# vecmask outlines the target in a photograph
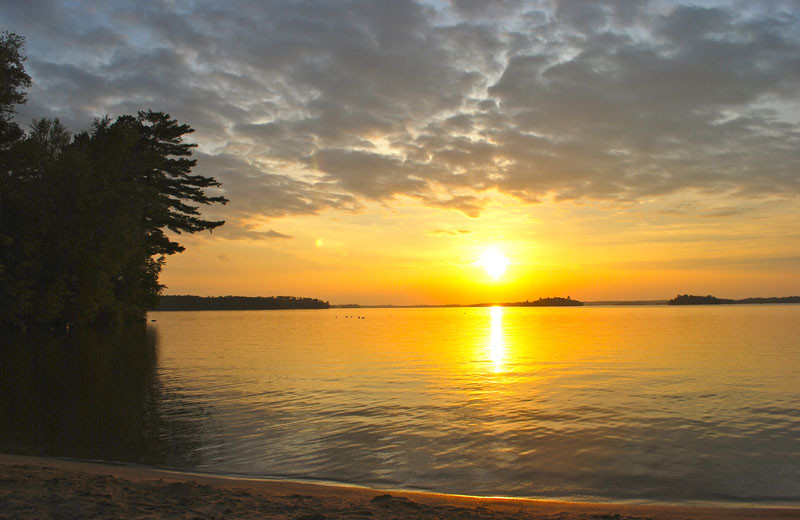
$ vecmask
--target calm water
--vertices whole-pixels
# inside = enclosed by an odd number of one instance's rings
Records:
[[[606,500],[745,502],[800,505],[800,305],[755,306],[418,309],[340,309],[299,311],[151,312],[154,323],[116,335],[84,335],[62,340],[43,337],[7,338],[0,356],[0,448],[7,451],[123,461],[207,472],[329,480],[385,488],[421,489],[452,493]]]

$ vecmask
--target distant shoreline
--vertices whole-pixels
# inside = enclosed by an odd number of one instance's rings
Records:
[[[191,311],[214,310],[271,310],[294,309],[326,309],[331,307],[329,302],[313,298],[288,296],[252,297],[234,296],[205,297],[190,295],[164,295],[160,297],[158,308],[154,310],[163,311]]]
[[[313,298],[286,296],[255,297],[235,296],[227,296],[205,297],[189,295],[163,295],[155,311],[250,310],[332,309],[377,308],[472,308],[495,307],[569,307],[592,306],[645,306],[690,305],[745,304],[800,304],[800,296],[747,298],[738,300],[717,298],[712,296],[679,295],[671,300],[616,300],[582,301],[559,297],[543,298],[534,301],[460,304],[416,304],[406,305],[384,304],[334,304]]]
[[[669,305],[711,305],[750,304],[795,304],[800,303],[800,296],[778,297],[771,297],[765,298],[761,297],[740,299],[736,300],[732,299],[722,299],[710,295],[702,296],[684,294],[676,297],[668,302]]]
[[[371,305],[360,305],[356,304],[342,305],[331,305],[331,308],[467,308],[490,307],[548,307],[571,306],[591,306],[614,305],[624,306],[666,305],[669,300],[647,300],[645,301],[583,301],[578,305],[530,305],[525,302],[509,303],[488,303],[466,304],[455,304],[427,305],[423,304],[413,305],[395,305],[391,304]]]

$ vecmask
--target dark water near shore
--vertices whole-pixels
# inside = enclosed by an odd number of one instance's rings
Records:
[[[330,480],[386,488],[420,489],[451,493],[605,500],[781,504],[800,505],[800,305],[745,305],[714,307],[477,308],[468,309],[341,309],[297,311],[165,312],[150,314],[157,322],[115,333],[3,338],[0,353],[0,451],[111,460],[206,472]]]

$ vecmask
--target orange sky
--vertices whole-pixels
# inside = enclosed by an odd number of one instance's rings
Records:
[[[684,292],[730,297],[800,295],[800,16],[799,3],[726,0],[558,1],[391,0],[230,2],[73,2],[54,0],[45,11],[37,2],[14,2],[0,13],[3,25],[26,37],[26,69],[34,81],[16,117],[23,126],[40,117],[58,118],[75,132],[88,128],[95,117],[133,114],[146,108],[162,111],[195,129],[197,173],[219,179],[231,204],[204,209],[204,216],[228,221],[212,235],[180,237],[188,251],[169,258],[162,280],[168,294],[309,296],[340,303],[438,304],[511,301],[568,295],[582,300],[667,299]],[[476,263],[490,247],[501,251],[511,261],[504,276],[494,281]]]
[[[736,297],[800,294],[800,227],[791,204],[772,201],[753,206],[749,212],[734,216],[678,216],[662,212],[661,203],[580,205],[573,202],[546,202],[529,206],[498,196],[496,202],[475,219],[453,210],[431,209],[407,203],[370,207],[355,213],[329,210],[318,216],[269,219],[263,226],[279,227],[294,238],[264,240],[191,237],[186,252],[169,258],[161,280],[168,285],[167,294],[236,295],[298,295],[316,297],[336,303],[390,304],[436,304],[519,301],[546,296],[569,296],[583,300],[668,299],[681,292]],[[482,254],[491,247],[500,250],[511,261],[503,276],[494,281],[478,263]]]

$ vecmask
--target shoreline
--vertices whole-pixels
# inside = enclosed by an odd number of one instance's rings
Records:
[[[186,518],[277,518],[313,520],[342,517],[372,519],[412,517],[416,518],[493,519],[532,518],[568,520],[587,519],[672,520],[685,519],[702,520],[741,519],[800,520],[800,508],[766,507],[745,507],[573,502],[497,497],[476,497],[412,491],[384,490],[355,486],[189,473],[145,467],[30,456],[0,454],[0,518],[82,517],[87,518],[113,517]]]

